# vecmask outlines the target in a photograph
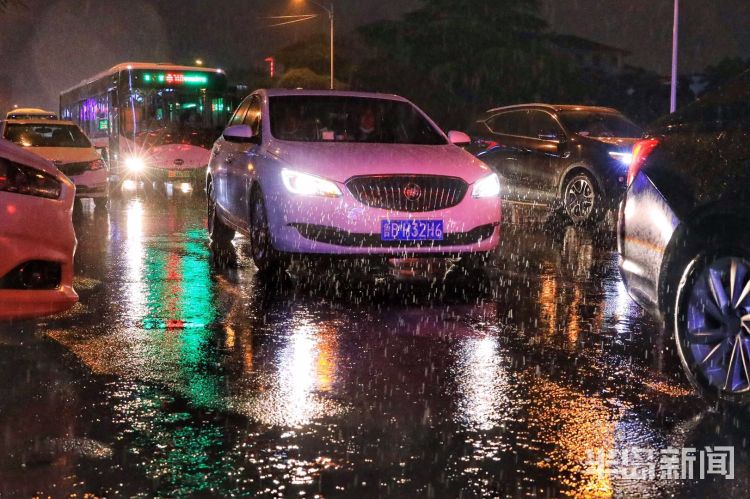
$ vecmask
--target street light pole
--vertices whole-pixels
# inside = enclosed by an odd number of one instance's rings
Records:
[[[333,0],[330,1],[330,7],[327,7],[315,0],[307,0],[327,13],[329,17],[330,35],[330,89],[334,90],[334,57],[334,5]]]
[[[677,72],[678,50],[678,36],[679,14],[679,0],[674,0],[673,27],[672,59],[671,70],[670,106],[670,113],[674,113],[676,109],[677,99]]]
[[[329,16],[330,24],[330,89],[333,90],[334,88],[334,8],[333,1],[331,1],[330,6]]]

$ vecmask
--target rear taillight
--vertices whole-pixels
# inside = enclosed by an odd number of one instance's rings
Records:
[[[631,185],[647,158],[657,145],[659,144],[660,140],[656,138],[651,138],[638,141],[633,147],[632,158],[628,169],[627,180],[627,186]]]
[[[92,170],[99,170],[103,168],[104,168],[104,164],[103,160],[99,159],[92,161],[89,164],[89,169]]]

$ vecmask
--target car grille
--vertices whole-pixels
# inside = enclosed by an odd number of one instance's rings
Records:
[[[60,171],[67,176],[73,176],[80,175],[87,171],[89,167],[89,162],[77,162],[75,163],[71,163],[56,165],[59,171]]]
[[[438,210],[452,207],[460,203],[466,193],[468,186],[464,180],[455,177],[424,175],[385,175],[381,176],[362,176],[354,177],[346,183],[347,188],[358,201],[368,206],[385,209],[407,212],[422,212]]]

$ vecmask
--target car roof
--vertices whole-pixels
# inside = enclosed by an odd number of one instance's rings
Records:
[[[500,111],[530,109],[539,109],[552,112],[565,111],[581,111],[598,112],[615,113],[620,114],[620,112],[613,108],[598,106],[581,105],[571,104],[559,104],[537,103],[525,103],[499,107],[489,109],[484,113],[495,113]]]
[[[404,102],[410,102],[406,98],[393,94],[389,94],[373,92],[333,90],[319,90],[297,89],[270,88],[268,89],[259,89],[258,92],[261,92],[270,97],[279,96],[336,96],[347,97],[370,98],[392,100]]]
[[[201,66],[188,66],[161,62],[157,63],[141,62],[123,62],[83,80],[71,87],[61,92],[63,94],[82,86],[89,84],[101,78],[126,70],[137,70],[144,69],[158,71],[179,71],[202,72],[216,73],[223,74],[223,70],[218,68],[205,67]]]
[[[73,121],[67,120],[58,120],[35,118],[26,118],[22,119],[6,119],[2,121],[8,124],[20,124],[43,125],[70,125],[77,126]]]
[[[16,108],[6,113],[7,115],[18,114],[45,114],[43,115],[57,114],[56,112],[44,110],[39,108]]]

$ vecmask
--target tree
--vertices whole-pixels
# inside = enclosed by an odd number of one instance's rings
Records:
[[[417,101],[444,126],[465,126],[471,117],[490,107],[538,99],[555,100],[564,93],[573,70],[549,55],[542,36],[546,26],[539,14],[536,0],[426,0],[421,8],[405,15],[402,20],[378,22],[364,26],[359,31],[371,53],[367,61],[360,65],[353,86],[403,94]]]
[[[308,68],[294,68],[285,72],[277,84],[278,87],[285,88],[323,89],[328,89],[330,86],[330,74],[323,75],[314,72]],[[346,85],[336,80],[335,85],[337,89],[344,89]]]

